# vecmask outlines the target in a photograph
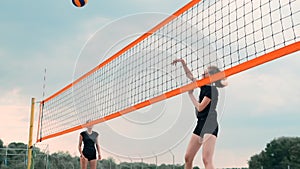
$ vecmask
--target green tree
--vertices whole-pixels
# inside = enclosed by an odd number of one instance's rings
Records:
[[[249,165],[249,169],[255,169],[263,167],[265,169],[278,169],[287,168],[288,165],[292,168],[299,168],[300,166],[300,138],[298,137],[280,137],[282,138],[275,139],[266,145],[266,148],[259,154],[257,154],[251,157],[248,163]]]
[[[63,152],[59,151],[61,152],[54,153],[49,156],[50,166],[51,169],[70,169],[79,168],[78,163],[80,162],[76,162],[78,159],[71,157],[71,155],[67,152]]]
[[[10,168],[19,169],[23,169],[25,168],[27,164],[26,165],[27,159],[27,145],[23,143],[22,143],[13,142],[8,145],[7,156],[7,166]]]
[[[291,146],[290,151],[290,159],[293,163],[290,164],[290,167],[293,168],[300,168],[300,142],[296,142],[295,144]]]
[[[48,154],[45,153],[40,150],[40,148],[34,147],[33,147],[32,152],[32,156],[33,160],[32,161],[32,167],[39,169],[45,169],[48,163]]]
[[[5,152],[3,144],[3,142],[0,138],[0,169],[1,169],[1,167],[4,161]]]
[[[116,169],[117,167],[117,166],[114,159],[110,157],[107,159],[103,159],[100,161],[98,161],[97,169],[111,169],[109,168],[113,169]]]

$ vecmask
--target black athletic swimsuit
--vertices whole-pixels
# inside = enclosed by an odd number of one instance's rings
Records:
[[[84,131],[79,134],[82,136],[84,145],[83,150],[82,152],[84,156],[89,160],[87,161],[95,160],[96,158],[96,152],[95,145],[98,134],[97,132],[92,131],[92,133],[90,134],[87,133],[87,131]]]
[[[196,109],[197,120],[198,118],[197,125],[194,130],[193,133],[203,138],[204,134],[208,133],[217,136],[218,134],[218,128],[217,115],[216,108],[218,100],[218,91],[216,87],[214,86],[204,85],[206,86],[202,86],[201,89],[199,97],[199,103],[201,103],[201,102],[205,96],[211,99],[210,103],[200,112],[199,113]]]

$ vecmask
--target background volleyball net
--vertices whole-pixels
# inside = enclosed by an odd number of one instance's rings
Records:
[[[195,88],[232,75],[294,52],[300,51],[300,14],[299,3],[294,0],[258,0],[254,1],[248,0],[207,0],[203,1],[193,0],[172,15],[102,63],[61,90],[41,102],[37,142],[84,128],[86,120],[92,120],[87,124],[97,124],[136,110]],[[198,81],[193,83],[186,77],[181,65],[171,66],[172,61],[177,58],[183,58]],[[201,80],[202,71],[210,65],[218,66],[223,72]]]

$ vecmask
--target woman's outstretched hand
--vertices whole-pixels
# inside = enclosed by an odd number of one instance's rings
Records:
[[[181,64],[186,64],[185,60],[181,58],[177,59],[175,59],[172,63],[172,65],[175,65],[179,62],[183,63]]]

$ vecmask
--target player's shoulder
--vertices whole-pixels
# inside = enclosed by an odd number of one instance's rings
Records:
[[[95,131],[92,132],[97,136],[99,135],[99,133]]]
[[[83,131],[79,134],[83,136],[85,133],[85,131]]]

